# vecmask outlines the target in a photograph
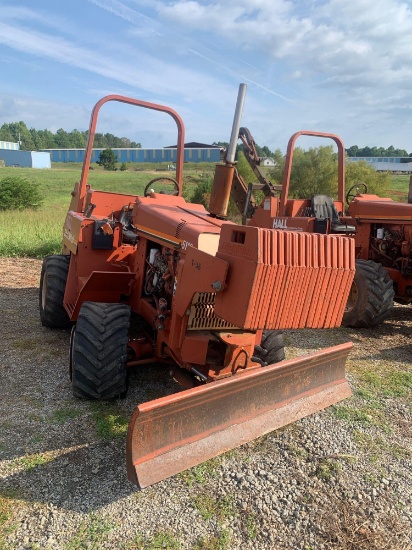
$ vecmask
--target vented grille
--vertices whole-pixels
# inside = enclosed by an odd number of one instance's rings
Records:
[[[346,237],[286,231],[279,231],[250,227],[244,228],[245,234],[244,244],[235,243],[229,228],[222,228],[222,235],[217,256],[228,261],[230,268],[230,283],[227,289],[218,295],[216,301],[216,314],[242,328],[253,330],[259,328],[273,329],[282,328],[328,328],[340,325],[354,274],[354,240]]]
[[[184,220],[182,220],[178,225],[176,229],[175,235],[178,239],[182,230],[185,226],[188,223]]]
[[[195,294],[191,306],[187,330],[207,330],[230,329],[236,328],[232,324],[217,317],[214,312],[215,302],[215,293],[200,292]]]

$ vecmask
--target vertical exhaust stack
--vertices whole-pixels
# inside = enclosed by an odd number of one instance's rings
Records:
[[[230,141],[227,151],[225,161],[225,165],[216,165],[213,184],[209,206],[209,211],[211,216],[225,219],[227,216],[227,210],[229,202],[232,184],[233,180],[236,149],[246,92],[247,86],[243,82],[239,88]]]

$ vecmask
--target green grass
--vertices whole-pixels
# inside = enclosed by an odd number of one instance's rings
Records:
[[[386,362],[382,364],[376,363],[372,370],[369,361],[365,361],[359,360],[355,361],[349,360],[347,364],[348,371],[355,375],[359,383],[358,395],[371,405],[378,406],[379,399],[387,397],[406,397],[411,395],[412,387],[412,372],[409,370],[400,370],[397,364],[390,364]]]
[[[25,470],[29,471],[39,466],[45,465],[53,459],[41,453],[29,455],[16,459],[16,463],[23,466]]]
[[[81,174],[81,165],[75,163],[59,164],[54,163],[51,170],[22,168],[0,168],[0,179],[12,175],[17,175],[39,185],[41,194],[44,198],[43,206],[35,210],[11,211],[0,212],[0,256],[9,257],[25,257],[42,258],[49,254],[57,254],[61,252],[62,244],[62,229],[75,183],[79,181]],[[174,177],[174,172],[159,172],[159,164],[145,165],[135,165],[126,171],[105,171],[97,166],[89,172],[88,182],[95,190],[111,191],[129,194],[142,194],[145,186],[152,179],[162,176]],[[214,163],[202,163],[198,166],[193,163],[187,163],[185,167],[184,186],[184,195],[187,199],[192,195],[196,184],[212,173],[214,168]]]
[[[408,193],[409,185],[410,175],[392,175],[391,178],[391,189],[392,193],[388,195],[388,197],[398,201],[406,202]]]
[[[410,450],[400,445],[388,442],[385,438],[378,436],[372,436],[360,430],[355,430],[353,436],[355,441],[361,449],[362,449],[372,462],[377,462],[385,455],[383,454],[389,455],[399,460],[408,459],[412,454]]]
[[[65,408],[63,409],[59,409],[53,412],[52,416],[52,420],[59,424],[62,424],[69,420],[73,419],[81,415],[82,413],[83,412],[73,409],[69,408]]]
[[[214,518],[220,521],[228,517],[233,517],[237,515],[237,510],[235,505],[233,496],[227,496],[220,498],[216,498],[208,493],[204,492],[196,495],[193,499],[193,503],[195,507],[199,512],[203,520],[207,520]]]
[[[98,402],[94,402],[90,404],[93,412],[92,415],[95,422],[96,434],[103,439],[108,441],[125,435],[128,428],[129,418],[126,417],[120,414],[114,405],[110,403]]]
[[[225,550],[229,547],[230,541],[230,532],[226,529],[222,529],[218,535],[213,535],[209,537],[203,537],[193,546],[192,550]]]
[[[332,477],[336,476],[341,468],[340,464],[338,462],[328,459],[323,459],[319,461],[319,462],[314,473],[315,476],[322,480],[327,481],[331,481]]]
[[[13,522],[13,514],[21,505],[21,501],[18,500],[17,493],[13,490],[6,490],[0,497],[0,550],[11,550],[12,547],[6,542],[6,537],[10,534],[17,528],[17,524]]]
[[[75,535],[67,545],[66,544],[65,550],[96,550],[100,549],[107,535],[116,526],[93,514],[91,514],[88,519],[81,523]]]
[[[62,228],[74,185],[80,179],[82,165],[77,163],[52,163],[52,170],[40,169],[0,167],[0,179],[13,175],[17,175],[39,185],[41,194],[44,198],[44,204],[36,210],[13,211],[0,212],[0,256],[11,257],[27,257],[42,258],[46,255],[60,253],[62,245]],[[151,179],[164,175],[174,177],[174,172],[167,172],[165,163],[150,164],[146,163],[127,163],[127,171],[105,171],[95,164],[89,173],[88,182],[96,190],[135,194],[142,194],[144,188]],[[214,163],[184,163],[184,196],[188,199],[192,196],[197,185],[213,177]],[[409,176],[391,176],[393,195],[388,195],[395,200],[406,201],[409,182]]]
[[[259,531],[259,527],[258,520],[255,514],[251,513],[250,513],[246,515],[242,522],[243,526],[243,527],[249,539],[253,540],[257,538]]]
[[[179,540],[175,537],[171,531],[167,530],[165,531],[159,531],[155,533],[152,537],[146,538],[142,535],[138,535],[134,540],[132,544],[129,548],[137,549],[142,550],[154,550],[161,549],[174,550],[178,550],[181,548],[181,544]]]
[[[201,485],[205,485],[207,483],[213,478],[217,477],[218,475],[220,464],[222,463],[223,457],[216,457],[196,466],[182,472],[178,474],[181,479],[190,487],[196,483]]]

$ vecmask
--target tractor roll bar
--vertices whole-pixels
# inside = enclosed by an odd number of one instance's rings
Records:
[[[295,143],[298,137],[303,135],[333,139],[338,147],[338,200],[344,202],[345,198],[345,151],[343,142],[340,137],[334,134],[305,130],[294,133],[289,140],[287,150],[282,188],[282,192],[280,200],[279,213],[280,216],[285,216],[286,206],[288,198],[292,165]]]
[[[183,173],[184,147],[184,135],[185,131],[183,121],[176,111],[168,107],[161,105],[119,95],[108,95],[99,100],[94,107],[91,116],[88,137],[83,164],[79,188],[78,201],[76,211],[81,213],[86,192],[86,188],[92,153],[98,115],[100,108],[106,103],[110,101],[116,101],[158,111],[167,113],[175,120],[178,132],[176,167],[176,179],[179,185],[179,195],[182,195]]]

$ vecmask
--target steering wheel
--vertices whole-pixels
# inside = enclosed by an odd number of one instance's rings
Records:
[[[146,186],[144,190],[144,195],[145,197],[150,196],[150,192],[152,184],[156,182],[162,181],[166,183],[166,181],[168,185],[173,184],[175,190],[171,193],[165,193],[165,191],[159,191],[159,193],[168,194],[174,195],[175,196],[179,195],[180,188],[178,183],[174,178],[168,177],[159,177],[151,180]]]
[[[356,196],[360,194],[367,193],[368,189],[365,183],[357,183],[352,186],[351,186],[346,195],[346,203],[349,205],[352,199],[356,197]]]

